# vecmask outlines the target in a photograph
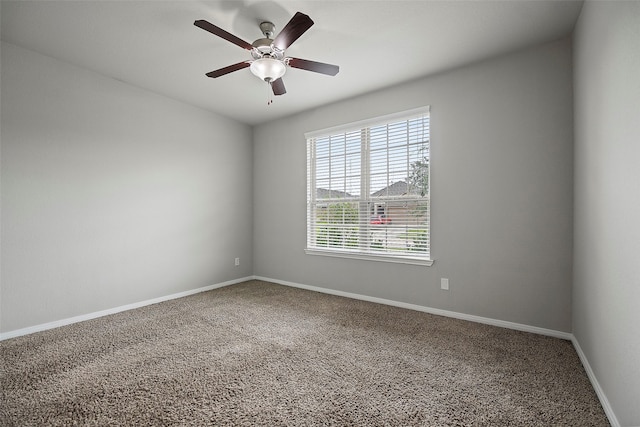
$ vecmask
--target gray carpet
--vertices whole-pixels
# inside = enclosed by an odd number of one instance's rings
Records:
[[[567,341],[257,281],[253,281],[1,342],[1,386],[0,425],[149,425],[316,426],[601,426],[609,425],[572,344]]]

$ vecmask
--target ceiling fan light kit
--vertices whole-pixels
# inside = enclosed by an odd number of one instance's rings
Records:
[[[282,77],[286,71],[286,65],[280,60],[265,57],[253,61],[250,66],[250,70],[254,75],[268,83],[272,82]]]
[[[339,70],[339,66],[296,58],[286,57],[285,50],[314,24],[310,17],[298,11],[285,26],[281,32],[274,39],[275,25],[268,21],[260,23],[260,28],[265,37],[255,41],[251,44],[204,20],[197,20],[193,24],[240,47],[250,51],[253,60],[245,61],[206,73],[207,77],[215,78],[248,67],[253,74],[270,85],[275,96],[287,93],[282,80],[288,66],[327,75],[335,76]]]

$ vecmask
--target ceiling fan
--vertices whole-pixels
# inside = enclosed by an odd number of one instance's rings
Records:
[[[279,34],[274,38],[275,25],[271,22],[261,22],[260,28],[265,37],[255,41],[251,44],[216,26],[205,20],[197,20],[193,24],[242,48],[250,51],[253,60],[244,61],[206,73],[207,77],[215,78],[249,67],[253,74],[270,85],[274,95],[284,95],[286,91],[282,78],[286,71],[287,66],[333,76],[339,72],[339,66],[309,60],[285,56],[285,50],[313,25],[314,21],[307,15],[298,11],[285,26]]]

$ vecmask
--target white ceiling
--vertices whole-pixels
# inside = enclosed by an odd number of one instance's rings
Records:
[[[145,1],[1,1],[1,40],[42,53],[152,91],[253,125],[343,99],[565,36],[572,31],[582,5],[581,1],[407,1],[399,0],[375,1]],[[205,77],[204,73],[251,58],[248,52],[193,25],[194,20],[205,19],[250,43],[263,36],[257,25],[263,20],[275,22],[277,34],[297,10],[309,15],[316,23],[287,50],[286,55],[340,65],[340,73],[335,77],[289,68],[284,78],[287,93],[267,106],[268,87],[246,69],[215,79]]]

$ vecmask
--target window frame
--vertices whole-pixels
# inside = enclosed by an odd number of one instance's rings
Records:
[[[428,149],[428,158],[430,166],[430,106],[426,106],[324,129],[305,133],[307,145],[307,179],[306,240],[305,253],[309,255],[316,255],[333,257],[429,266],[433,264],[431,245],[430,205],[430,192],[431,183],[428,177],[428,182],[426,224],[428,248],[425,255],[412,255],[405,253],[397,255],[391,254],[392,250],[386,247],[384,252],[378,253],[355,249],[348,249],[337,247],[320,247],[311,243],[316,242],[317,218],[314,213],[317,206],[318,177],[316,167],[316,153],[315,140],[323,138],[352,133],[360,133],[360,154],[361,160],[359,177],[367,177],[362,179],[360,196],[352,199],[347,198],[343,201],[359,204],[358,210],[359,218],[358,224],[359,246],[371,247],[367,237],[364,242],[360,239],[372,228],[368,223],[370,215],[369,207],[365,210],[363,203],[374,207],[379,204],[388,204],[387,200],[378,200],[374,199],[369,187],[371,174],[370,157],[371,153],[369,129],[379,126],[387,126],[397,122],[413,120],[427,116],[429,131],[424,143]],[[405,200],[412,201],[418,200],[418,196]],[[368,224],[364,230],[360,228],[364,223]],[[410,147],[411,143],[407,141],[406,146]],[[330,187],[328,191],[336,191]],[[362,218],[366,215],[367,219]]]

